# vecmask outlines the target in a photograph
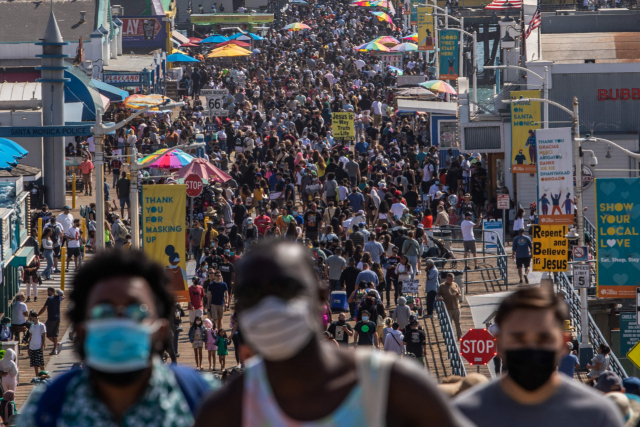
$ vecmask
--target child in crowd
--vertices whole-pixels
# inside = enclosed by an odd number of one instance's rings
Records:
[[[202,370],[202,364],[203,344],[206,337],[206,331],[200,316],[196,316],[189,330],[188,336],[194,350],[195,357],[196,361],[196,370]]]
[[[205,319],[204,323],[206,332],[206,347],[208,354],[209,370],[216,370],[216,361],[214,353],[218,347],[216,344],[217,338],[218,338],[216,334],[217,330],[213,329],[213,325],[210,319]],[[213,365],[211,364],[213,360]]]
[[[218,354],[221,367],[221,371],[225,369],[225,363],[226,355],[228,355],[228,345],[232,342],[227,339],[227,335],[225,329],[219,329],[216,341],[217,349],[217,354]]]

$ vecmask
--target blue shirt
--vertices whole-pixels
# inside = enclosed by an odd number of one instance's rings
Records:
[[[561,360],[558,367],[558,371],[574,379],[575,370],[575,366],[580,363],[578,357],[573,354],[566,354]]]
[[[364,196],[360,193],[355,192],[357,193],[350,193],[347,197],[348,200],[351,207],[353,208],[354,212],[356,212],[362,209],[362,206],[364,202]]]
[[[270,176],[269,181],[270,190],[273,191],[275,190],[275,187],[278,182],[278,179],[276,174],[275,173]]]
[[[374,283],[376,285],[380,284],[379,283],[378,275],[374,272],[370,270],[362,270],[358,275],[356,279],[356,285],[360,283],[361,281],[370,282]]]
[[[384,254],[384,249],[381,243],[376,241],[370,241],[365,244],[364,249],[365,251],[370,253],[373,262],[381,263],[380,262],[380,256],[383,252]]]
[[[514,238],[513,242],[512,251],[516,256],[516,258],[530,258],[531,256],[532,244],[531,240],[528,236],[524,235],[519,235]]]
[[[226,292],[228,292],[228,285],[224,282],[211,282],[208,287],[208,290],[211,294],[211,299],[210,304],[215,305],[225,305],[224,294]]]
[[[437,292],[439,284],[438,270],[435,266],[434,267],[427,271],[426,283],[425,292],[428,292],[433,291]]]
[[[355,148],[358,152],[363,154],[367,153],[368,143],[364,142],[359,142],[355,144]]]

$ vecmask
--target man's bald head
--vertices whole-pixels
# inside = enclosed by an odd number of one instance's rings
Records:
[[[236,305],[238,312],[256,305],[263,298],[269,295],[273,295],[287,300],[297,296],[304,296],[314,299],[319,299],[319,283],[315,274],[313,265],[309,251],[299,244],[283,241],[270,241],[255,246],[242,258],[236,269],[237,273],[235,292],[237,299]]]

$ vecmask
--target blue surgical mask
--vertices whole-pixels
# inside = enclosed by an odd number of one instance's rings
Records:
[[[85,362],[88,366],[98,371],[109,373],[125,373],[139,370],[149,367],[151,362],[151,336],[158,328],[159,324],[150,325],[129,319],[117,318],[90,320],[86,322],[86,328],[87,336],[84,344]]]
[[[367,322],[369,321],[369,317],[367,316],[362,316],[362,320],[363,322]]]

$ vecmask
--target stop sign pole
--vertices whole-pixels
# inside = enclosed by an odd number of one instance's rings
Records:
[[[203,189],[203,183],[201,178],[196,174],[192,173],[185,178],[186,190],[187,194],[191,199],[190,222],[190,230],[193,226],[194,208],[194,199],[202,193]],[[191,248],[191,252],[193,255],[193,248]]]
[[[480,365],[487,365],[487,363],[497,355],[496,340],[486,329],[469,329],[469,331],[460,338],[460,354],[471,366],[476,365],[479,371]]]

